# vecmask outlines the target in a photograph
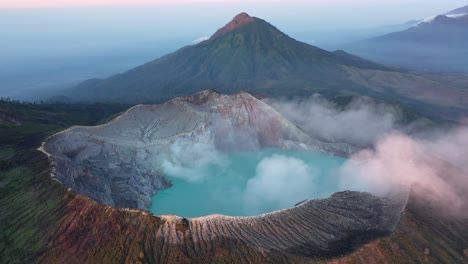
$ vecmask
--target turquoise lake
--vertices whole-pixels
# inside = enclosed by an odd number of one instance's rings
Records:
[[[172,180],[173,187],[159,191],[152,199],[151,212],[157,215],[164,215],[173,214],[185,217],[195,217],[213,214],[220,214],[234,216],[247,216],[260,214],[291,207],[305,199],[325,198],[338,191],[342,191],[338,171],[347,159],[318,152],[298,151],[290,151],[269,148],[256,152],[237,152],[223,155],[219,160],[196,168],[184,168],[173,175],[169,172],[165,172],[165,176]]]

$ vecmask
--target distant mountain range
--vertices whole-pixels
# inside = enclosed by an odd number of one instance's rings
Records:
[[[235,93],[242,90],[274,97],[310,96],[317,92],[327,97],[333,97],[341,95],[364,95],[381,99],[402,101],[423,111],[432,111],[438,107],[444,108],[437,111],[437,115],[451,115],[463,111],[468,102],[468,90],[464,89],[468,82],[462,82],[436,76],[417,76],[374,63],[341,51],[330,52],[292,39],[264,20],[241,13],[207,40],[195,45],[189,46],[121,74],[105,79],[91,79],[64,93],[68,97],[80,101],[138,103],[155,103],[165,101],[176,96],[186,96],[205,89],[213,89],[225,93]]]
[[[468,14],[468,5],[463,7],[462,7],[454,10],[447,13],[445,14],[448,15],[464,15]]]
[[[468,43],[468,5],[444,14],[431,17],[420,21],[413,26],[405,30],[358,42],[351,45],[345,49],[366,58],[386,64],[391,65],[397,65],[411,69],[427,72],[468,72]]]

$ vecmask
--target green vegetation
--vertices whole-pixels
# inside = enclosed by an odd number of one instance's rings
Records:
[[[123,105],[87,104],[40,104],[13,102],[6,100],[0,100],[0,107],[0,263],[32,263],[37,262],[37,257],[44,249],[57,226],[64,213],[57,208],[62,208],[67,202],[64,187],[51,179],[49,162],[46,156],[38,151],[36,149],[47,136],[73,125],[96,125],[111,115],[122,111],[130,106]]]

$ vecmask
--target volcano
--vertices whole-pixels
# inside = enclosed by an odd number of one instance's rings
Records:
[[[43,144],[42,149],[52,160],[55,168],[52,177],[71,190],[91,198],[99,203],[127,210],[149,209],[150,195],[171,185],[161,172],[161,159],[167,155],[171,145],[178,144],[184,153],[201,147],[227,151],[240,150],[256,151],[268,147],[277,147],[283,149],[301,149],[335,153],[345,148],[344,144],[334,144],[322,142],[307,135],[267,104],[244,92],[232,95],[224,95],[212,90],[208,90],[186,97],[176,98],[162,105],[137,105],[105,125],[93,127],[74,127],[52,136]],[[213,227],[229,230],[218,233],[207,231],[215,236],[219,235],[228,241],[236,241],[248,247],[255,247],[264,252],[286,252],[295,256],[304,257],[320,255],[326,256],[349,251],[355,246],[359,246],[375,238],[387,235],[394,231],[399,221],[407,199],[405,191],[384,197],[378,197],[368,193],[345,191],[334,194],[328,199],[300,201],[294,207],[253,217],[233,217],[217,215],[195,218],[183,218],[172,215],[164,216],[150,216],[155,221],[159,221],[169,229],[161,228],[150,244],[169,243],[174,247],[185,247],[185,239],[176,238],[190,233],[197,248],[208,241],[216,243],[217,239],[194,239]],[[188,161],[179,157],[176,162],[183,163]],[[197,155],[187,155],[192,159],[198,159]],[[262,230],[267,224],[269,231]],[[160,225],[151,222],[150,226]]]
[[[226,93],[234,93],[242,90],[271,95],[295,95],[310,94],[314,91],[329,92],[339,90],[347,83],[347,88],[354,86],[348,81],[348,75],[343,66],[359,69],[385,70],[385,67],[359,58],[341,51],[329,52],[293,39],[262,19],[250,16],[245,13],[241,13],[225,26],[221,28],[208,40],[196,45],[185,47],[177,51],[124,73],[102,80],[88,80],[74,89],[73,98],[88,101],[106,101],[131,103],[158,102],[178,96],[186,96],[202,90],[213,89]]]
[[[195,45],[189,46],[128,71],[105,79],[94,79],[83,82],[65,93],[68,97],[78,101],[96,102],[141,103],[160,103],[179,96],[186,96],[208,89],[215,89],[220,92],[230,94],[244,91],[271,97],[307,97],[317,93],[329,98],[345,95],[367,96],[381,100],[400,101],[420,113],[437,118],[455,120],[468,109],[468,92],[465,88],[468,83],[468,78],[432,75],[417,75],[399,71],[365,60],[342,51],[330,52],[293,39],[264,20],[241,13],[207,40]]]
[[[160,157],[167,153],[170,145],[185,141],[181,148],[186,153],[200,144],[227,151],[244,150],[254,151],[267,147],[313,150],[334,153],[344,149],[345,145],[322,142],[308,135],[267,104],[245,92],[231,95],[224,95],[212,90],[206,90],[187,97],[176,98],[160,105],[137,105],[106,124],[93,127],[73,127],[50,137],[41,147],[53,163],[52,177],[68,189],[67,202],[63,209],[66,213],[42,258],[42,263],[53,263],[73,256],[80,263],[102,258],[103,254],[111,262],[119,262],[123,259],[147,259],[148,263],[211,262],[230,260],[243,263],[265,263],[307,261],[317,261],[347,263],[356,259],[363,263],[383,263],[386,258],[432,259],[431,255],[425,255],[428,248],[448,262],[462,263],[464,248],[463,240],[467,223],[437,217],[426,201],[412,193],[409,198],[406,188],[393,194],[383,197],[361,192],[350,191],[338,192],[325,199],[299,201],[294,207],[250,217],[233,217],[221,215],[187,218],[171,215],[154,215],[147,211],[151,195],[170,185],[158,168]],[[436,242],[427,242],[440,231],[451,236],[443,236]],[[439,240],[454,249],[454,254],[445,255],[446,249]],[[125,245],[122,253],[116,253],[116,248],[121,244]],[[412,248],[416,241],[421,242],[420,246]],[[103,246],[95,250],[95,242]],[[240,134],[228,134],[230,130]]]

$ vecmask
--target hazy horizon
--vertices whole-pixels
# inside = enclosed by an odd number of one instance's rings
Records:
[[[43,87],[59,87],[94,77],[102,78],[128,69],[158,57],[211,35],[238,13],[243,12],[266,20],[287,34],[301,41],[326,49],[335,49],[336,43],[351,42],[390,31],[385,26],[399,25],[411,20],[420,19],[447,12],[467,4],[466,2],[456,0],[449,3],[434,0],[388,1],[357,0],[351,1],[338,0],[328,1],[294,1],[286,3],[272,0],[248,1],[231,0],[219,2],[202,0],[178,1],[169,3],[165,1],[138,1],[139,4],[128,5],[129,1],[92,1],[83,1],[79,4],[87,7],[70,7],[71,1],[62,0],[46,1],[29,1],[28,0],[0,2],[0,24],[4,25],[0,39],[3,45],[0,51],[0,96],[20,97],[19,94]]]
[[[145,22],[178,22],[170,25],[174,29],[179,28],[183,21],[190,21],[192,26],[201,26],[201,30],[209,30],[237,14],[241,12],[246,12],[254,16],[269,20],[280,26],[296,25],[307,22],[307,29],[340,28],[362,28],[383,26],[402,23],[416,19],[421,19],[431,16],[444,13],[468,4],[468,2],[461,0],[454,0],[449,3],[435,0],[424,1],[420,0],[399,1],[365,0],[300,1],[294,0],[287,3],[271,0],[235,1],[237,0],[211,1],[195,0],[189,1],[177,0],[170,3],[159,3],[165,1],[152,1],[160,4],[123,4],[63,6],[59,4],[39,6],[33,4],[19,8],[9,7],[8,2],[0,4],[0,20],[11,22],[27,15],[30,20],[15,24],[19,26],[31,25],[33,21],[43,23],[50,21],[61,19],[65,22],[73,20],[82,15],[86,15],[87,19],[95,20],[97,15],[101,16],[99,22],[105,25],[112,23],[126,23],[141,24]],[[117,17],[122,11],[129,16],[123,17]],[[28,2],[19,0],[14,3]],[[123,0],[110,2],[127,2]],[[101,20],[104,18],[112,20],[107,21]],[[63,0],[53,2],[69,2]],[[193,21],[194,17],[201,20]],[[177,2],[188,2],[183,4]],[[329,24],[318,24],[326,22]]]

